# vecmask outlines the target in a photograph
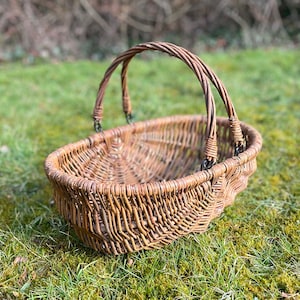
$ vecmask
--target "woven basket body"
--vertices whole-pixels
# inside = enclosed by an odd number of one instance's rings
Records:
[[[102,116],[102,103],[104,92],[110,76],[119,63],[123,63],[122,75],[123,107],[127,117],[132,113],[127,86],[127,69],[130,59],[136,54],[145,50],[159,50],[177,57],[185,62],[195,73],[204,91],[207,109],[207,116],[195,115],[174,116],[135,123],[100,132],[76,143],[65,146],[50,154],[45,163],[46,173],[54,189],[54,197],[58,210],[70,224],[83,242],[94,249],[108,254],[118,254],[146,249],[159,248],[190,232],[204,232],[211,220],[219,215],[225,207],[233,202],[236,194],[246,188],[248,178],[256,169],[256,157],[261,147],[262,141],[259,133],[249,125],[239,122],[225,88],[211,70],[195,56],[175,45],[164,43],[149,43],[139,45],[121,55],[107,71],[100,85],[94,112],[94,117],[98,126]],[[208,83],[208,78],[216,86],[224,102],[229,118],[216,117],[213,98]]]

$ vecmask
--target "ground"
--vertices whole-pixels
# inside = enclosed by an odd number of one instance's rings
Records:
[[[109,62],[97,62],[85,61],[25,65],[18,63],[0,65],[1,122],[0,159],[0,299],[277,299],[299,299],[300,295],[300,196],[299,146],[300,140],[300,51],[284,49],[263,49],[221,53],[199,54],[215,71],[223,81],[228,89],[240,119],[258,129],[264,138],[263,150],[258,157],[258,168],[255,174],[250,178],[248,188],[238,196],[234,204],[226,209],[220,218],[214,220],[205,234],[191,234],[160,250],[146,251],[115,257],[102,255],[84,247],[57,212],[52,200],[52,189],[43,171],[43,163],[46,155],[61,146],[81,139],[93,133],[91,115],[98,84]],[[153,56],[145,60],[138,59],[133,62],[129,72],[129,83],[135,118],[140,120],[180,113],[206,113],[197,81],[184,65],[173,58]],[[125,120],[121,112],[119,77],[114,76],[106,94],[104,108],[104,127],[108,128],[123,124]],[[224,115],[221,101],[216,98],[218,115]]]

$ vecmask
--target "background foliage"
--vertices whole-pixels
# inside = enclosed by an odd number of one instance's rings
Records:
[[[237,47],[253,47],[274,44],[287,44],[298,45],[300,40],[300,0],[200,0],[137,0],[81,0],[77,1],[65,0],[2,0],[0,4],[0,59],[4,60],[20,58],[26,58],[29,62],[37,57],[66,59],[65,58],[91,57],[97,59],[112,54],[117,53],[140,41],[157,40],[167,40],[197,51],[205,47],[210,50],[218,48]]]

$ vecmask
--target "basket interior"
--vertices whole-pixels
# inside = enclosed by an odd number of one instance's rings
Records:
[[[153,122],[136,124],[133,126],[125,126],[120,130],[111,130],[103,135],[99,134],[102,138],[90,138],[90,142],[81,143],[80,147],[74,144],[61,151],[58,160],[58,165],[60,170],[68,174],[87,179],[99,181],[105,183],[113,183],[128,184],[143,183],[157,181],[166,181],[186,176],[191,174],[198,170],[204,156],[205,136],[205,118],[200,116],[191,118],[175,118],[170,121],[162,122],[158,125]],[[222,161],[233,156],[232,139],[228,124],[224,120],[220,121],[217,118],[218,154],[218,161]]]

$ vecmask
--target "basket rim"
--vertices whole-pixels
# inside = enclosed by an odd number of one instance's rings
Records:
[[[106,130],[102,132],[93,134],[86,138],[78,141],[74,143],[70,143],[61,147],[49,154],[45,160],[44,167],[47,176],[55,181],[59,178],[61,183],[68,186],[76,186],[83,190],[91,191],[103,194],[125,195],[136,194],[151,195],[160,191],[169,192],[177,191],[196,186],[210,180],[215,177],[221,176],[224,173],[243,164],[256,157],[262,146],[262,138],[260,133],[252,126],[240,121],[240,125],[243,131],[246,129],[251,142],[246,150],[237,156],[230,157],[223,161],[216,164],[211,169],[199,171],[194,173],[180,178],[163,181],[148,182],[131,184],[111,183],[102,183],[98,181],[76,176],[65,172],[58,168],[58,164],[57,160],[62,153],[66,153],[66,148],[70,148],[74,149],[83,144],[93,147],[91,140],[97,138],[97,140],[107,138],[108,135],[116,135],[116,132],[125,131],[134,131],[140,128],[146,124],[152,126],[159,122],[171,123],[175,121],[179,121],[192,118],[205,120],[207,116],[201,115],[177,115],[136,122],[132,124],[120,126]],[[225,117],[217,117],[217,124],[226,122],[228,124],[229,120]]]

